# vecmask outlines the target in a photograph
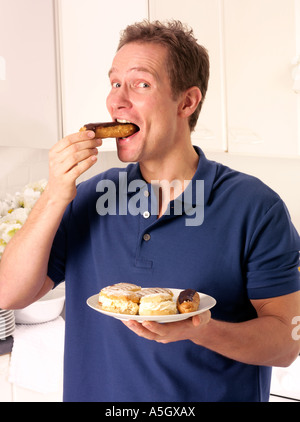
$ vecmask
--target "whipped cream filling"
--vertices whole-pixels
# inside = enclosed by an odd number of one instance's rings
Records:
[[[99,301],[102,306],[102,307],[109,308],[114,308],[119,310],[122,312],[132,308],[138,304],[136,304],[130,301],[118,300],[113,300],[105,297],[101,297],[100,296]]]
[[[160,311],[172,309],[176,314],[176,303],[173,301],[165,301],[158,303],[145,302],[141,301],[140,305],[140,309],[142,308],[143,310]]]

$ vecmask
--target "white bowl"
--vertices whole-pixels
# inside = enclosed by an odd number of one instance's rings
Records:
[[[57,287],[56,289],[52,290],[40,299],[27,307],[15,311],[15,322],[21,324],[34,324],[47,322],[56,319],[61,313],[63,309],[65,300],[65,292],[64,288]]]

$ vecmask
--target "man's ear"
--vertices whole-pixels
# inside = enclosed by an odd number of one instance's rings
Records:
[[[183,118],[184,118],[188,117],[192,115],[196,109],[202,98],[202,96],[201,92],[199,88],[195,86],[193,86],[185,91],[181,96],[181,100],[178,107],[178,115]]]

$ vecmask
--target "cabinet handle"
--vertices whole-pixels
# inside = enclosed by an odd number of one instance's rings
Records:
[[[292,77],[294,82],[293,85],[293,90],[296,94],[300,94],[300,55],[297,56],[296,55],[292,61],[293,70],[292,73]]]
[[[0,56],[0,80],[6,80],[6,62],[4,58],[5,57]]]

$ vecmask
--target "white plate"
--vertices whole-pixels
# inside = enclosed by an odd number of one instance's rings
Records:
[[[14,314],[14,311],[10,310],[4,310],[0,309],[0,316],[9,315]]]
[[[0,325],[1,323],[2,322],[8,322],[15,319],[15,317],[13,313],[12,315],[4,316],[5,317],[1,316],[0,317]]]
[[[149,316],[131,315],[115,313],[102,310],[100,305],[98,301],[99,294],[94,295],[87,299],[87,305],[93,309],[101,313],[115,318],[121,320],[134,320],[139,322],[148,321],[154,321],[162,323],[175,322],[183,320],[202,313],[207,310],[211,309],[216,304],[216,300],[212,297],[208,295],[198,292],[200,296],[200,305],[198,311],[182,314],[165,315]],[[171,289],[174,295],[174,301],[176,301],[178,296],[182,290],[180,289]]]
[[[15,329],[15,326],[13,326],[5,330],[0,332],[0,338],[5,337],[7,337],[13,333]]]
[[[15,320],[11,320],[13,321],[10,321],[4,324],[0,324],[0,333],[2,333],[2,332],[15,326]]]
[[[13,323],[6,326],[7,327],[2,327],[0,330],[0,338],[4,337],[5,336],[7,337],[8,336],[12,333],[14,332],[15,328],[15,324],[13,321]]]
[[[3,333],[5,334],[0,334],[0,340],[2,341],[6,339],[10,336],[13,335],[15,328],[11,329],[10,331]]]
[[[15,319],[14,319],[7,321],[1,321],[1,318],[0,321],[0,332],[4,329],[6,328],[4,327],[12,326],[10,325],[15,324]]]
[[[14,324],[15,324],[15,320],[14,319],[9,321],[3,322],[2,323],[0,319],[0,331],[4,329],[6,328],[4,327],[8,327]]]

